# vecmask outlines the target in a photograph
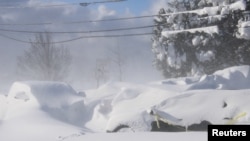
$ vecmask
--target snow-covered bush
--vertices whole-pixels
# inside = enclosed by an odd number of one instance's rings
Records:
[[[211,74],[217,70],[223,69],[231,66],[242,65],[249,65],[249,50],[247,46],[249,41],[245,39],[239,38],[238,33],[239,23],[243,18],[243,12],[246,11],[246,2],[243,0],[237,0],[225,2],[214,0],[207,1],[203,0],[192,0],[186,1],[172,0],[168,2],[168,8],[159,10],[159,15],[154,20],[156,25],[153,30],[154,34],[152,38],[153,45],[152,46],[152,50],[155,55],[154,65],[161,71],[165,77],[179,77],[206,74]]]

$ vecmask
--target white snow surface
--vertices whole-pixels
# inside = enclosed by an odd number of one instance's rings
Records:
[[[59,82],[15,82],[10,89],[8,96],[0,95],[0,140],[9,141],[28,141],[32,140],[41,141],[55,141],[62,140],[69,141],[92,140],[96,141],[101,140],[142,140],[146,141],[155,140],[166,140],[166,138],[173,140],[202,141],[207,140],[207,132],[201,132],[156,133],[150,133],[151,127],[151,122],[155,120],[148,112],[149,109],[153,109],[163,118],[177,125],[186,126],[206,120],[214,124],[228,124],[229,120],[243,114],[243,116],[232,122],[232,124],[250,124],[250,105],[249,101],[250,97],[250,66],[236,66],[218,71],[211,75],[206,75],[199,77],[190,77],[170,79],[153,82],[145,84],[138,84],[111,82],[104,85],[99,88],[85,91],[85,96],[77,93],[72,87],[65,83]],[[120,125],[126,125],[130,127],[119,130],[126,133],[107,134],[106,131],[111,131]],[[128,132],[137,132],[136,134]]]
[[[223,15],[228,13],[224,11],[227,11],[232,10],[232,11],[239,10],[245,10],[246,8],[246,2],[244,0],[240,0],[236,1],[235,2],[230,4],[226,3],[225,2],[227,1],[217,0],[209,0],[206,2],[211,3],[214,5],[211,7],[205,7],[200,9],[185,11],[180,11],[173,13],[161,14],[164,15],[171,15],[182,14],[193,13],[199,15],[205,15],[212,16],[216,16],[220,10],[221,10],[225,12],[221,12],[220,15]],[[203,4],[202,0],[201,2],[200,0],[200,6],[204,5]]]
[[[208,27],[196,28],[191,29],[179,30],[170,31],[166,30],[162,31],[162,35],[167,38],[179,33],[187,32],[192,33],[199,32],[203,32],[213,35],[211,34],[218,33],[219,33],[218,27],[216,26],[212,26]]]
[[[209,50],[205,52],[203,51],[202,51],[198,54],[196,54],[198,60],[201,62],[209,61],[215,58],[215,55],[213,51]]]
[[[237,35],[238,38],[241,38],[249,40],[250,38],[250,21],[240,21],[238,27],[239,25],[238,31],[239,33]]]

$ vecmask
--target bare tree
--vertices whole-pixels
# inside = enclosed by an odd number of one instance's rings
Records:
[[[46,32],[44,33],[40,33],[36,34],[34,41],[31,41],[31,47],[27,50],[26,50],[22,56],[18,57],[17,63],[18,67],[18,73],[23,77],[26,79],[38,80],[57,81],[63,81],[67,76],[69,74],[72,57],[70,53],[69,49],[66,48],[62,46],[58,47],[53,43],[52,35]]]
[[[101,82],[103,82],[107,81],[108,77],[108,72],[109,74],[108,67],[108,60],[106,59],[98,59],[97,58],[95,67],[94,72],[94,74],[96,82],[97,87],[99,87]]]
[[[118,70],[118,75],[119,81],[123,81],[123,69],[125,64],[125,60],[123,56],[122,55],[122,51],[120,46],[119,45],[119,39],[117,39],[117,46],[113,47],[115,48],[110,48],[109,50],[111,54],[110,57],[111,61],[114,63]]]

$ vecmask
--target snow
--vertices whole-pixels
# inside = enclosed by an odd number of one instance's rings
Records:
[[[240,21],[238,27],[239,25],[237,37],[240,38],[241,38],[249,40],[250,38],[250,27],[249,29],[250,25],[250,22],[248,21]]]
[[[160,120],[168,120],[166,122],[170,123],[171,124],[176,124],[180,122],[181,121],[183,120],[181,119],[176,117],[168,113],[161,111],[157,109],[156,110],[154,106],[148,113],[152,111],[154,115],[155,113],[158,117],[159,118],[165,118]]]
[[[192,29],[178,30],[171,31],[165,30],[162,31],[162,36],[166,37],[167,38],[171,37],[173,35],[180,33],[186,32],[193,33],[199,32],[203,32],[213,35],[211,34],[217,33],[218,35],[219,31],[217,26],[210,26],[210,27],[194,28]]]
[[[176,53],[175,48],[173,44],[170,44],[168,47],[168,54],[167,59],[168,63],[171,67],[175,67],[179,69],[181,66],[182,62],[185,62],[186,60],[186,54],[180,55],[181,54],[176,55],[175,53],[175,51]]]
[[[230,4],[225,3],[225,1],[221,2],[222,1],[212,0],[206,2],[211,3],[214,5],[211,7],[205,7],[201,9],[185,11],[179,11],[172,13],[162,14],[162,16],[168,16],[167,21],[170,23],[172,23],[175,16],[177,15],[190,13],[192,14],[196,14],[200,16],[202,16],[206,15],[206,17],[200,18],[198,19],[209,19],[210,23],[212,21],[218,21],[225,15],[229,14],[230,11],[243,10],[247,9],[246,8],[246,2],[243,0],[239,0],[234,2]],[[178,23],[173,25],[172,30],[167,29],[162,31],[162,36],[168,38],[174,35],[175,34],[186,32],[192,33],[199,32],[204,32],[210,34],[217,33],[218,35],[219,31],[217,26],[204,27],[200,28],[184,29]],[[237,36],[240,38],[250,39],[249,30],[246,28],[241,28],[244,27],[244,24],[240,26],[239,31],[240,34]],[[196,38],[192,41],[194,45],[195,47],[200,39]],[[199,5],[201,6],[203,5],[203,1],[200,1]]]
[[[202,51],[198,54],[196,54],[198,60],[201,62],[209,61],[215,58],[215,53],[214,55],[213,51],[209,50],[205,52],[203,51]]]
[[[230,90],[249,89],[250,87],[250,76],[249,72],[250,70],[249,66],[241,66],[237,67],[232,67],[222,71],[223,70],[215,72],[213,75],[205,75],[200,78],[199,82],[196,83],[191,86],[190,89],[221,89]]]
[[[246,8],[246,4],[244,0],[239,0],[231,4],[227,4],[221,1],[219,2],[215,0],[210,0],[212,1],[208,1],[208,3],[212,3],[214,5],[211,7],[205,7],[200,9],[194,10],[184,11],[180,11],[173,13],[161,14],[166,16],[169,15],[173,15],[182,14],[193,13],[202,16],[202,15],[215,16],[219,13],[218,12],[222,10],[223,11],[234,10],[232,11],[241,10],[245,10]],[[202,1],[200,1],[199,5],[201,6],[203,5]],[[221,12],[220,15],[223,15],[227,13]],[[218,3],[218,7],[217,5]]]
[[[192,39],[192,43],[194,46],[198,46],[201,41],[201,37],[200,36],[196,36]]]
[[[199,123],[206,120],[214,124],[225,124],[229,121],[225,118],[232,118],[244,112],[249,113],[250,111],[247,107],[249,107],[250,105],[248,101],[249,95],[248,96],[249,90],[240,90],[236,92],[234,91],[222,90],[224,91],[208,90],[204,90],[201,95],[201,91],[191,91],[183,93],[183,95],[174,98],[168,99],[160,104],[159,103],[158,109],[172,114],[183,120],[178,124],[185,126],[190,125],[194,123]],[[249,123],[250,118],[248,113],[244,118],[239,119],[237,122],[239,124],[245,124]],[[227,107],[222,108],[225,101],[227,103]],[[198,105],[199,107],[193,108]]]
[[[197,10],[197,13],[201,15],[205,15],[206,14],[210,16],[212,16],[217,15],[218,9],[219,11],[219,6],[216,6],[212,7],[206,7],[200,10]]]
[[[79,112],[84,112],[84,106],[83,97],[77,94],[68,84],[57,82],[58,83],[48,82],[15,82],[12,86],[9,92],[8,96],[10,107],[9,106],[7,117],[9,118],[14,117],[19,114],[23,114],[24,111],[20,111],[19,108],[22,107],[26,108],[35,107],[60,120],[71,123],[78,124],[82,122],[83,116],[80,115]]]
[[[234,2],[236,3],[232,3],[229,7],[231,8],[229,9],[236,10],[245,10],[246,8],[246,4],[245,0],[240,0],[238,1]]]
[[[244,10],[246,9],[246,4],[244,0],[240,0],[238,1],[237,1],[229,5],[227,5],[223,6],[220,14],[223,15],[229,14],[229,11]]]
[[[240,19],[238,25],[238,32],[234,31],[237,38],[243,38],[249,40],[250,38],[250,33],[249,22],[249,18],[245,14],[247,12],[246,7],[246,2],[243,0],[226,1],[214,0],[202,0],[198,2],[198,6],[194,8],[194,4],[190,4],[193,10],[186,10],[191,8],[188,8],[181,4],[174,6],[174,4],[169,4],[169,7],[166,9],[167,13],[160,16],[165,16],[167,22],[167,26],[158,26],[162,31],[158,30],[154,30],[157,34],[161,33],[160,37],[154,37],[153,42],[152,49],[155,56],[155,61],[154,65],[160,68],[165,68],[163,74],[167,76],[172,76],[184,74],[187,75],[198,75],[207,72],[205,64],[208,62],[214,62],[216,57],[216,50],[220,43],[218,40],[214,40],[218,34],[221,37],[223,28],[229,28],[224,24],[220,23],[227,19],[229,13],[244,11],[245,19],[244,18]],[[188,71],[180,72],[179,74],[175,73],[167,73],[171,70],[176,70],[181,71],[181,67],[184,71],[186,67],[187,68],[186,64],[189,64]],[[195,55],[186,54],[185,50],[189,47],[193,47],[193,51]],[[178,43],[178,40],[180,40],[185,43]],[[158,16],[158,21],[161,20]],[[213,70],[210,66],[210,71]],[[176,50],[178,47],[178,51]],[[163,66],[165,65],[169,67]],[[215,49],[208,49],[213,48]]]
[[[111,82],[104,85],[97,89],[87,90],[79,94],[68,84],[60,82],[15,82],[11,87],[8,96],[0,95],[0,139],[10,141],[28,140],[47,141],[56,141],[60,140],[69,141],[92,140],[145,140],[167,140],[165,139],[176,140],[205,141],[207,138],[207,132],[196,132],[187,130],[187,132],[169,133],[164,133],[150,132],[151,128],[151,123],[156,120],[150,113],[150,109],[162,119],[173,124],[187,127],[195,123],[199,124],[203,121],[207,121],[213,124],[250,124],[250,105],[249,101],[250,97],[250,66],[235,66],[233,67],[218,71],[210,75],[206,75],[194,77],[175,78],[143,84],[136,84],[121,82]],[[126,127],[118,131],[117,127],[122,125]],[[124,133],[104,133],[115,131]]]
[[[166,16],[168,15],[172,15],[183,14],[192,13],[200,15],[204,15],[215,16],[220,9],[220,8],[219,6],[216,6],[212,7],[203,7],[205,8],[195,10],[183,11],[173,13],[161,14]]]
[[[110,141],[118,141],[116,140],[123,141],[151,141],[155,140],[160,141],[166,141],[167,138],[167,140],[176,141],[183,141],[181,140],[185,139],[185,141],[206,141],[207,139],[207,133],[201,132],[193,133],[187,133],[183,132],[185,133],[136,133],[138,134],[132,133],[125,133],[107,134],[97,134],[99,135],[94,134],[90,134],[77,138],[73,138],[69,140],[64,140],[67,141],[80,141],[84,140],[91,141],[101,141],[105,140]]]

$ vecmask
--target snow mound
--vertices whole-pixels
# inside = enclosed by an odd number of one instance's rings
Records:
[[[222,70],[218,71],[211,75],[206,75],[202,76],[198,82],[193,84],[189,89],[191,90],[198,89],[223,89],[230,90],[249,89],[250,87],[250,67],[248,66],[235,66],[237,67],[232,67]]]
[[[183,77],[179,78],[175,78],[169,79],[162,81],[161,82],[161,83],[167,85],[165,84],[170,85],[180,85],[184,86],[185,85],[189,85],[197,82],[198,80],[199,82],[199,78],[197,77]]]
[[[136,89],[129,89],[125,87],[120,90],[122,91],[118,93],[115,97],[112,102],[112,105],[114,105],[119,102],[125,100],[127,100],[135,98],[139,95],[140,91],[139,93]]]
[[[151,123],[153,120],[153,119],[145,110],[144,112],[140,112],[136,113],[134,112],[130,114],[127,113],[123,114],[114,114],[109,120],[106,127],[106,131],[109,132],[139,132],[150,131],[151,129]]]
[[[213,124],[245,124],[250,122],[250,117],[249,115],[250,111],[249,106],[250,108],[249,100],[250,96],[249,94],[250,90],[237,90],[237,94],[235,91],[223,90],[204,90],[202,91],[190,91],[186,92],[179,96],[172,98],[167,99],[160,104],[156,106],[158,110],[168,113],[183,120],[179,121],[181,122],[175,123],[185,127],[194,124],[198,124],[204,121],[208,121]]]
[[[53,108],[58,108],[72,104],[79,101],[82,101],[82,97],[77,94],[74,89],[67,84],[59,82],[15,82],[12,86],[9,93],[9,97],[11,97],[22,100],[27,101],[31,99],[37,100],[41,106],[45,106]]]
[[[210,75],[191,77],[175,78],[144,84],[119,83],[110,82],[97,89],[87,90],[82,94],[76,93],[68,84],[59,82],[15,82],[10,89],[8,97],[0,95],[0,139],[9,140],[27,140],[41,138],[41,140],[64,140],[79,139],[85,136],[81,135],[91,132],[133,132],[156,131],[155,128],[159,131],[168,131],[164,129],[174,126],[185,130],[194,131],[201,131],[201,126],[205,126],[202,131],[206,130],[206,124],[250,124],[250,106],[249,102],[250,96],[250,75],[249,77],[250,66],[237,66],[218,71]],[[154,126],[160,119],[159,125],[163,128]]]
[[[8,96],[8,99],[11,104],[8,112],[10,117],[16,115],[16,113],[21,113],[16,111],[20,106],[24,108],[24,112],[25,111],[31,108],[35,108],[37,110],[41,110],[45,112],[51,116],[62,121],[69,122],[75,124],[79,124],[84,118],[84,110],[85,112],[84,106],[83,97],[77,94],[72,88],[72,87],[65,83],[57,82],[15,82],[10,89]]]
[[[194,125],[202,126],[202,123],[221,124],[227,124],[230,122],[234,124],[242,124],[250,122],[248,96],[250,85],[249,66],[237,66],[218,71],[211,75],[207,75],[200,77],[196,77],[174,78],[144,85],[140,85],[125,83],[114,83],[106,85],[101,89],[96,90],[96,92],[86,93],[87,99],[95,93],[99,95],[99,98],[95,96],[96,101],[93,107],[93,115],[89,122],[86,124],[88,128],[94,129],[98,129],[98,131],[117,132],[133,132],[152,131],[152,123],[156,120],[147,110],[153,108],[160,119],[165,119],[168,123],[186,128],[191,130]],[[245,100],[241,100],[243,96]],[[236,117],[241,117],[238,119],[234,118]],[[201,130],[206,130],[205,128]]]
[[[88,105],[96,104],[92,107],[93,111],[92,117],[86,125],[87,127],[101,132],[108,131],[112,132],[117,130],[118,132],[119,126],[124,126],[127,131],[137,132],[146,131],[150,131],[151,127],[151,121],[154,119],[145,111],[160,102],[161,102],[167,98],[172,97],[177,95],[177,92],[170,90],[166,90],[163,88],[157,88],[157,86],[132,84],[128,83],[113,83],[106,85],[100,89],[97,89],[95,93],[93,90],[90,94],[89,91],[86,92],[87,96],[86,98],[91,97],[95,97],[96,102],[92,101],[91,103],[86,102],[86,106],[91,107]],[[93,93],[98,94],[99,97],[94,96]]]

